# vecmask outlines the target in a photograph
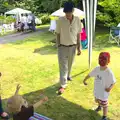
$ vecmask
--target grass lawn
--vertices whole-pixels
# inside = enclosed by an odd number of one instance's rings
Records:
[[[55,47],[54,48],[54,43],[50,42],[56,37],[54,35],[48,32],[38,34],[37,33],[33,36],[22,41],[19,41],[15,43],[11,43],[2,45],[0,45],[0,70],[3,75],[1,80],[2,92],[2,96],[4,103],[5,108],[6,104],[5,100],[13,94],[18,83],[22,86],[20,93],[22,95],[28,100],[30,104],[37,102],[40,98],[40,93],[43,93],[48,96],[49,100],[48,102],[44,104],[35,111],[39,113],[49,117],[55,120],[98,120],[101,118],[102,112],[98,114],[93,111],[92,112],[92,108],[96,106],[93,95],[93,79],[89,79],[87,87],[83,85],[82,81],[89,71],[88,68],[88,54],[87,50],[83,50],[81,56],[76,56],[75,61],[73,65],[72,73],[73,81],[68,83],[68,87],[65,92],[62,96],[57,96],[56,92],[59,86],[58,82],[59,80],[58,64],[57,55],[57,51]],[[108,42],[108,31],[104,30],[99,30],[96,34],[96,40],[94,41],[93,48],[92,68],[98,65],[97,60],[98,56],[101,51],[109,51],[111,54],[111,62],[109,66],[113,71],[116,77],[117,81],[116,85],[112,92],[110,96],[109,103],[109,112],[108,114],[109,120],[120,120],[120,106],[119,108],[120,100],[120,86],[119,88],[120,80],[120,72],[119,74],[120,66],[120,48],[113,42]]]

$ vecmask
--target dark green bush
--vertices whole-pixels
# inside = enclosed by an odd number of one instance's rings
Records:
[[[46,24],[50,23],[50,15],[47,13],[42,13],[38,15],[39,19],[41,19],[42,23],[42,24]]]

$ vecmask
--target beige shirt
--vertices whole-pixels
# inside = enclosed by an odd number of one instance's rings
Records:
[[[70,21],[65,17],[58,18],[60,19],[57,21],[56,32],[58,34],[60,34],[60,44],[65,45],[70,45],[77,44],[77,34],[79,34],[80,33],[82,28],[81,27],[81,22],[79,18],[75,16],[74,17],[72,21],[72,23],[70,23]]]

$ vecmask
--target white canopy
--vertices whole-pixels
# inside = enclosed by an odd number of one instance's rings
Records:
[[[51,16],[56,16],[60,17],[65,15],[64,11],[63,13],[63,8],[60,8],[60,9],[52,13]],[[85,13],[79,9],[75,8],[74,9],[74,13],[72,13],[76,16],[81,17],[85,17]]]
[[[16,17],[17,22],[21,21],[21,14],[28,14],[32,12],[30,11],[19,8],[15,8],[15,9],[9,11],[4,14],[7,15],[15,15]]]
[[[20,8],[16,8],[14,9],[9,11],[4,14],[20,14],[31,13],[31,11],[25,10]]]

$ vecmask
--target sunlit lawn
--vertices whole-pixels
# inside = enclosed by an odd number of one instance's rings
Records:
[[[55,36],[48,32],[39,34],[37,33],[33,36],[22,41],[19,41],[15,43],[0,45],[0,70],[3,74],[1,82],[2,90],[2,98],[5,99],[9,97],[14,93],[16,85],[19,83],[22,87],[19,93],[23,95],[28,100],[31,105],[40,99],[40,93],[43,93],[49,97],[49,101],[37,109],[36,112],[40,113],[53,119],[54,120],[98,120],[101,118],[102,112],[98,114],[91,110],[96,106],[94,101],[93,92],[93,79],[88,80],[89,86],[85,87],[82,82],[85,76],[89,72],[88,67],[88,54],[87,50],[83,50],[81,56],[76,56],[75,62],[74,62],[72,74],[73,78],[73,81],[68,83],[68,87],[65,92],[62,96],[57,96],[56,92],[59,86],[58,81],[59,76],[58,67],[57,54],[57,50],[54,45],[55,44],[50,41],[54,40]],[[119,71],[120,69],[120,48],[113,42],[108,42],[108,31],[101,30],[97,32],[96,41],[94,42],[93,49],[92,68],[98,65],[97,62],[97,57],[101,51],[109,51],[111,54],[111,61],[110,66],[114,73],[117,79],[117,82],[115,87],[111,94],[109,101],[109,112],[108,117],[112,120],[120,120],[120,106],[119,108],[120,100],[120,89],[119,85],[120,75]],[[5,107],[5,100],[4,105]]]

